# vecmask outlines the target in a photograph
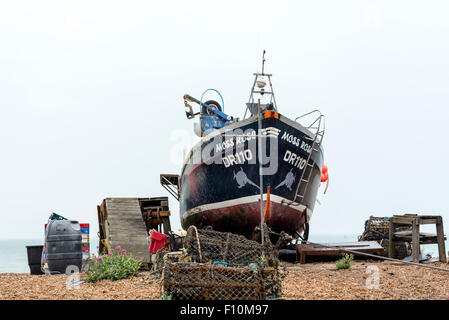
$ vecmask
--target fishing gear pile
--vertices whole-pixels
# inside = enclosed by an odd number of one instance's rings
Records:
[[[167,299],[186,300],[202,300],[217,299],[240,300],[269,299],[279,298],[281,294],[281,273],[278,260],[273,253],[273,248],[266,232],[266,241],[264,245],[236,234],[200,229],[192,226],[188,228],[184,243],[185,250],[184,254],[169,258],[170,254],[165,255],[162,273],[162,283],[163,297]]]
[[[263,245],[255,241],[250,240],[243,236],[227,232],[221,232],[204,229],[197,229],[194,225],[188,228],[186,236],[184,240],[184,246],[195,262],[219,261],[226,262],[231,265],[247,265],[251,263],[257,263],[264,259],[267,266],[276,266],[280,263],[273,253],[273,248],[269,239],[267,231],[264,239],[268,239]]]
[[[388,256],[389,238],[390,217],[378,217],[370,216],[368,220],[365,221],[365,229],[362,235],[358,236],[358,241],[377,241],[385,250],[385,256]],[[395,254],[397,258],[403,258],[411,254],[411,250],[407,242],[395,242]],[[411,229],[407,227],[400,227],[396,229],[403,231]]]
[[[235,267],[230,267],[225,264],[217,263],[174,262],[165,264],[163,272],[163,296],[165,299],[184,300],[254,300],[278,298],[281,293],[280,277],[277,269],[270,267],[262,267],[256,264],[250,264],[246,266]]]

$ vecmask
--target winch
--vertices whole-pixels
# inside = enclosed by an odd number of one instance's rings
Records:
[[[189,110],[185,112],[188,119],[193,119],[196,115],[200,115],[200,123],[195,123],[194,128],[195,133],[199,136],[202,136],[208,133],[212,130],[221,128],[234,121],[234,117],[228,115],[223,112],[224,108],[224,101],[220,93],[215,89],[207,89],[202,95],[200,100],[195,99],[195,98],[187,94],[184,95],[184,104]],[[221,97],[222,105],[214,100],[207,100],[206,102],[202,102],[204,95],[209,91],[214,91]],[[200,112],[194,113],[192,106],[187,102],[194,102],[200,105]]]

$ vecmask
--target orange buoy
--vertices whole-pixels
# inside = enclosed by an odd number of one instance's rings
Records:
[[[321,180],[319,181],[323,182],[326,182],[328,179],[328,172],[324,173],[326,174],[321,174]]]
[[[328,172],[328,168],[326,164],[323,164],[322,169],[322,174],[326,174]]]

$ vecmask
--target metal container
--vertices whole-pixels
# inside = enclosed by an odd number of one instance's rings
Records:
[[[79,221],[67,220],[51,220],[47,227],[46,243],[47,255],[47,262],[50,273],[66,273],[67,268],[71,266],[69,273],[72,273],[77,267],[80,272],[82,263],[82,246],[81,241],[82,239]]]
[[[28,264],[30,268],[30,274],[33,275],[39,275],[43,274],[42,270],[41,269],[41,258],[43,249],[43,245],[36,245],[32,246],[26,246],[27,250]]]

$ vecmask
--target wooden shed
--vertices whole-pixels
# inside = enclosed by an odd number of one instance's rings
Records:
[[[118,246],[135,255],[141,254],[144,259],[144,263],[150,263],[150,257],[148,252],[149,242],[148,236],[150,230],[155,229],[160,231],[164,225],[164,233],[170,231],[168,200],[167,196],[159,198],[105,198],[101,204],[97,206],[99,226],[99,253],[108,253]]]

